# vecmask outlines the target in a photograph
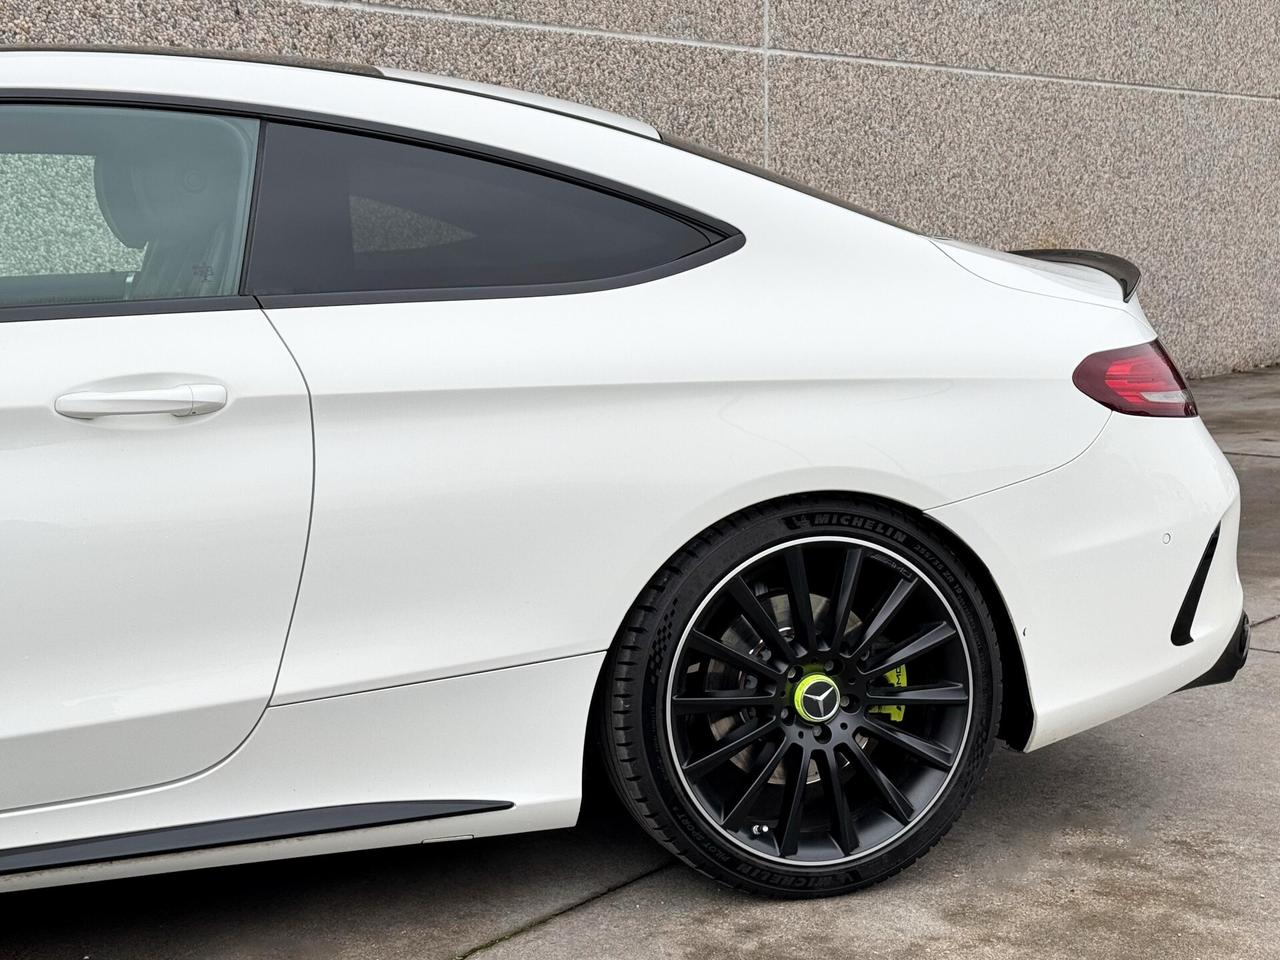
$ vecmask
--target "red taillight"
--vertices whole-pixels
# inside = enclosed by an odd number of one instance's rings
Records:
[[[1143,344],[1093,354],[1080,363],[1073,374],[1073,383],[1087,396],[1118,412],[1132,415],[1166,417],[1193,417],[1198,415],[1194,399],[1184,380],[1157,339]]]

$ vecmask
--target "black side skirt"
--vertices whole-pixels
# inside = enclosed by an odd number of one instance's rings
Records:
[[[274,813],[63,842],[41,844],[0,851],[0,875],[200,850],[431,820],[447,817],[509,809],[514,804],[503,801],[459,800],[437,800],[356,804]]]

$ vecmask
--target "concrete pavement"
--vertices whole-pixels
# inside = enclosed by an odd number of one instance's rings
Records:
[[[819,902],[775,903],[724,890],[674,863],[639,833],[606,795],[598,792],[578,829],[540,835],[384,851],[7,895],[0,899],[0,959],[62,958],[278,958],[386,960],[442,958],[693,958],[904,957],[1168,960],[1280,958],[1280,466],[1280,373],[1280,368],[1195,383],[1205,418],[1237,469],[1245,495],[1240,554],[1257,651],[1234,684],[1177,694],[1110,724],[1026,756],[1000,750],[974,806],[939,847],[900,877],[862,894]]]

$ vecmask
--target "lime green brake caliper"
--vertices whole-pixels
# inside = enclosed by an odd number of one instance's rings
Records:
[[[885,715],[891,721],[900,722],[904,719],[905,705],[879,705],[868,709],[868,713],[879,713]],[[883,676],[892,686],[901,688],[907,686],[907,678],[905,665],[901,665]]]

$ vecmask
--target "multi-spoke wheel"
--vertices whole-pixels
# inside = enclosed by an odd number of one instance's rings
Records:
[[[917,521],[895,510],[863,503],[805,498],[745,513],[714,528],[671,560],[635,606],[608,664],[604,741],[616,785],[630,808],[656,837],[691,864],[729,883],[769,892],[808,895],[851,889],[885,878],[924,853],[958,817],[989,757],[999,706],[999,662],[991,619],[981,594],[957,557]]]

